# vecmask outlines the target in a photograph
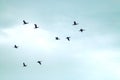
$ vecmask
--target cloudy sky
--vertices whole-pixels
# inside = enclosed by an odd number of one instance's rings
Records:
[[[120,0],[43,0],[0,0],[0,80],[120,80],[120,31],[120,5]],[[25,20],[30,23],[24,26],[22,20]],[[80,24],[76,26],[72,25],[74,20]],[[71,37],[71,41],[67,41],[65,38],[69,35]],[[86,30],[83,33],[79,32],[80,27]],[[39,29],[34,29],[34,24],[37,24],[39,27]],[[60,37],[60,41],[56,41],[55,38],[56,36]],[[42,65],[40,65],[36,62],[39,60],[42,61]],[[27,67],[23,67],[22,62],[25,62],[27,65]],[[20,47],[17,49],[13,48],[15,44]]]

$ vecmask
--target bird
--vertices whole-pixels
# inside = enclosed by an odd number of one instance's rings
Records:
[[[59,37],[55,37],[56,40],[60,40],[60,38]]]
[[[35,29],[39,28],[36,23],[35,25],[34,23]]]
[[[18,46],[16,45],[14,45],[14,48],[18,48]]]
[[[37,61],[37,64],[38,62],[41,66],[41,61]]]
[[[27,67],[27,66],[23,61],[23,67]]]
[[[70,37],[66,37],[67,40],[70,41]]]
[[[74,25],[78,25],[78,24],[75,20],[73,24]]]
[[[27,22],[24,20],[23,19],[23,24],[28,24],[28,22]]]
[[[81,32],[85,31],[85,30],[81,28],[79,31]]]

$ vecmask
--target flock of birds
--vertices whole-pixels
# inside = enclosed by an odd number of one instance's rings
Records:
[[[23,67],[27,67],[28,66],[24,63],[26,62],[23,62]],[[41,61],[37,61],[37,63],[41,65]]]
[[[23,19],[23,23],[24,25],[29,24],[29,23],[24,20]],[[79,23],[78,24],[75,20],[72,25],[76,26],[76,25],[80,24]],[[35,25],[34,23],[34,29],[35,29],[39,28],[36,23]],[[23,63],[23,67],[27,67],[26,63],[24,61]],[[41,64],[42,61],[37,61],[38,64],[42,65],[42,62]],[[59,37],[55,37],[55,40],[60,40],[60,38]],[[17,48],[20,46],[15,45],[14,44],[14,48],[18,49]],[[85,31],[85,30],[81,28],[79,31],[81,32]],[[67,40],[70,41],[70,37],[66,37]]]
[[[79,24],[79,22],[78,24],[75,20],[73,24],[74,26]],[[65,38],[69,41],[70,41],[70,37],[68,36]],[[85,30],[81,28],[79,31],[81,32],[85,31]],[[56,40],[60,40],[60,38],[59,37],[55,37]]]

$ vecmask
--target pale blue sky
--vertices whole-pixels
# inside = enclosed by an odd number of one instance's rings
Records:
[[[0,0],[0,80],[120,80],[120,50],[119,25],[120,27],[120,5],[119,7],[120,1],[118,0],[43,0],[45,1],[39,0]],[[80,24],[77,26],[72,26],[74,19]],[[30,24],[26,25],[23,25],[22,20],[27,20]],[[81,34],[78,30],[83,27],[86,31]],[[35,22],[40,28],[34,31],[34,26]],[[71,41],[69,42],[65,39],[66,35],[71,37]],[[55,41],[54,36],[59,36],[61,40],[59,41]],[[24,62],[28,65],[26,68],[22,67],[22,62]],[[40,66],[37,63],[38,60],[42,60],[42,66]],[[17,49],[13,48],[14,44],[16,44],[20,47]]]

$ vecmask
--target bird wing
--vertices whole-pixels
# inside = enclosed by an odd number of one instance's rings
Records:
[[[35,25],[34,23],[35,27],[37,27],[36,23]]]
[[[24,19],[23,21],[24,25],[26,22]]]

